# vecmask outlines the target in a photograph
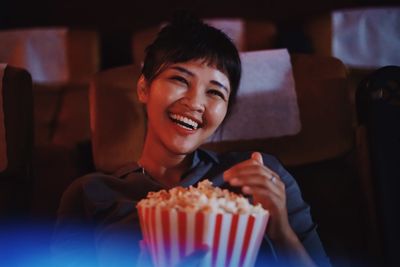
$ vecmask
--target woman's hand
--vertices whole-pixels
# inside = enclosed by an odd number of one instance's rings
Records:
[[[315,267],[314,263],[292,229],[289,223],[286,205],[286,198],[285,185],[277,174],[263,164],[262,155],[258,152],[253,152],[250,159],[239,163],[224,172],[224,180],[230,183],[231,186],[237,186],[241,187],[243,193],[252,196],[255,203],[259,203],[270,212],[270,217],[267,229],[267,234],[279,249],[280,258],[284,266],[310,266]]]
[[[250,159],[249,159],[239,163],[224,172],[224,180],[230,183],[231,186],[236,186],[241,187],[243,193],[252,196],[255,204],[259,203],[270,212],[270,217],[269,224],[267,228],[267,235],[273,240],[278,240],[284,238],[292,238],[294,234],[289,224],[287,215],[285,185],[277,174],[263,164],[262,155],[258,152],[253,152]]]
[[[197,266],[199,265],[209,251],[210,249],[208,245],[207,244],[203,244],[199,246],[197,246],[197,247],[194,251],[180,260],[176,265],[176,267]],[[149,251],[148,246],[144,240],[140,240],[139,243],[140,249],[140,253],[136,266],[139,267],[153,267],[152,261],[151,260],[151,256]]]

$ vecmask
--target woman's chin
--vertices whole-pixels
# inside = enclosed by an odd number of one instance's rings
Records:
[[[192,153],[200,146],[198,145],[176,145],[169,148],[169,150],[175,154],[180,155],[187,155]]]

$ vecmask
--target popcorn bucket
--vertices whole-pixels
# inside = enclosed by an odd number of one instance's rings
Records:
[[[207,245],[210,249],[201,262],[200,266],[210,266],[214,267],[227,266],[231,267],[238,266],[253,266],[255,262],[262,239],[263,238],[269,215],[268,213],[256,214],[237,214],[205,212],[185,212],[160,208],[161,207],[138,207],[140,222],[143,238],[147,245],[154,265],[158,267],[170,266],[174,266],[187,256],[203,245]]]

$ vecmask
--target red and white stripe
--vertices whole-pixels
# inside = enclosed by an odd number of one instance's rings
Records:
[[[174,210],[168,210],[157,208],[147,208],[139,207],[139,217],[144,240],[148,246],[154,265],[158,267],[171,266],[175,266],[180,260],[194,251],[200,246],[205,244],[210,247],[210,251],[203,259],[201,266],[223,267],[249,266],[253,266],[263,237],[269,216],[268,213],[257,215],[240,215],[194,212],[178,212]]]

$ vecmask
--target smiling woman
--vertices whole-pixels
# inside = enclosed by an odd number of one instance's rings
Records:
[[[241,64],[238,52],[232,42],[224,33],[189,16],[180,14],[161,30],[156,39],[147,49],[141,76],[136,84],[139,100],[144,104],[147,115],[147,128],[144,146],[138,162],[133,162],[110,175],[99,172],[87,175],[75,181],[64,194],[60,206],[53,247],[54,251],[70,259],[81,250],[82,245],[91,247],[100,266],[130,266],[139,259],[139,251],[145,254],[146,243],[139,242],[142,238],[136,204],[150,192],[168,189],[178,186],[187,187],[209,178],[214,186],[245,195],[255,204],[259,204],[270,213],[270,218],[266,231],[260,238],[262,242],[257,264],[288,266],[330,266],[311,217],[309,206],[303,201],[298,185],[294,179],[273,156],[256,152],[219,154],[199,148],[219,127],[227,115],[236,95],[241,75]],[[89,230],[84,238],[73,229],[89,225]],[[137,266],[143,266],[141,261]]]
[[[143,151],[139,163],[147,169],[155,170],[148,165],[163,166],[157,162],[151,162],[153,158],[150,154],[157,154],[158,158],[163,162],[175,159],[174,165],[178,162],[182,162],[186,155],[191,153],[199,147],[214,132],[224,119],[227,111],[230,85],[226,75],[203,61],[196,60],[183,63],[176,63],[166,68],[154,78],[151,83],[146,82],[144,77],[139,79],[138,86],[139,100],[146,105],[148,119],[147,134]],[[162,173],[153,173],[154,177],[168,181],[172,180],[168,175],[163,179]],[[181,174],[176,175],[175,181],[179,181],[181,176],[187,167],[182,165]],[[165,160],[159,157],[166,157]]]

